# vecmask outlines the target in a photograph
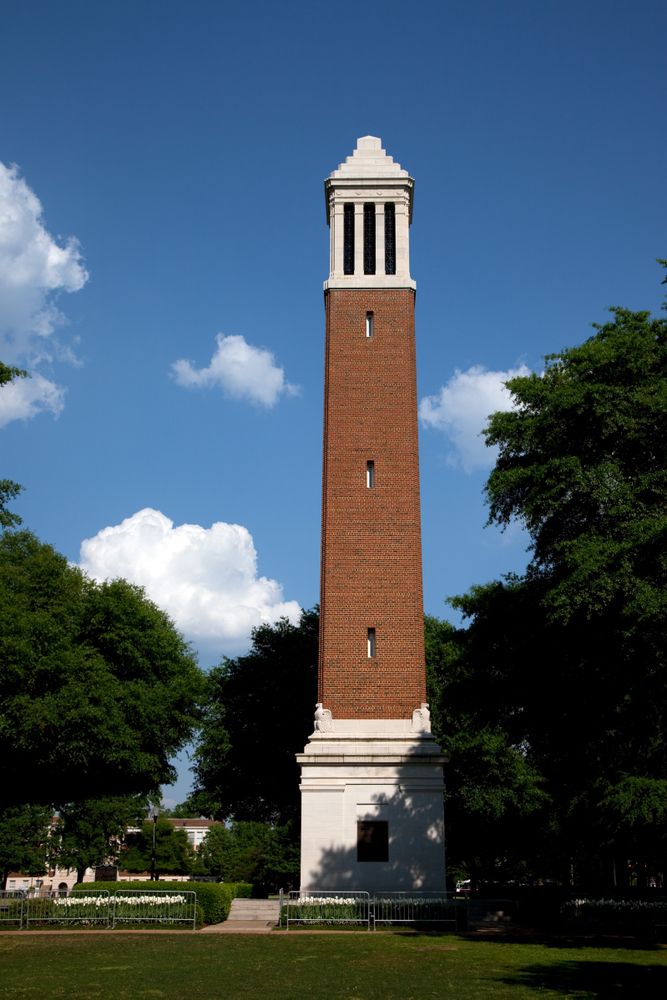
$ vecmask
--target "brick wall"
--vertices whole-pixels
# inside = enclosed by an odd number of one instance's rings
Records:
[[[337,718],[407,718],[425,698],[425,686],[414,321],[414,292],[407,289],[330,289],[326,294],[326,339],[319,699]],[[376,629],[376,656],[367,657],[368,628]],[[366,311],[374,312],[374,337],[365,337]],[[366,484],[367,461],[375,463],[375,485],[370,490]]]

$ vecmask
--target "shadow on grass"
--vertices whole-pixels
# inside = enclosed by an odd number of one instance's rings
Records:
[[[501,980],[507,985],[531,988],[538,992],[548,990],[559,993],[566,997],[580,997],[592,1000],[610,1000],[614,998],[628,998],[646,1000],[663,1000],[667,995],[667,967],[663,965],[596,961],[566,961],[552,965],[534,964],[519,971],[516,976]]]
[[[660,952],[663,946],[646,938],[618,935],[570,935],[560,932],[518,929],[514,931],[508,930],[501,934],[485,936],[474,931],[459,933],[459,937],[480,942],[515,945],[534,944],[551,948],[572,950],[593,948],[600,949]]]

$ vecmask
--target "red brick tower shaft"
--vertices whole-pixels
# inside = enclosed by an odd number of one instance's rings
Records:
[[[330,206],[332,228],[338,224],[339,233],[332,233],[332,270],[337,276],[325,290],[326,342],[319,699],[335,718],[378,719],[406,719],[426,699],[425,684],[414,315],[415,293],[407,263],[407,232],[412,181],[401,170],[400,191],[391,188],[392,177],[382,178],[383,190],[341,190],[337,180]],[[354,211],[356,223],[356,254],[341,246],[341,239],[354,240],[354,224],[339,218]],[[367,274],[368,230],[372,226],[376,273]],[[354,169],[358,176],[360,159],[356,151]],[[341,249],[346,255],[341,268]]]

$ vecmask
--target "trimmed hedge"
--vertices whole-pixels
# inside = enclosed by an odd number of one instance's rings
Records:
[[[171,892],[194,891],[197,895],[197,903],[203,914],[204,924],[214,924],[227,920],[232,900],[238,897],[249,898],[253,887],[247,883],[173,882],[163,879],[154,882],[138,881],[79,883],[72,888],[74,893],[93,893],[96,889],[112,892],[122,889],[150,891],[156,889]]]

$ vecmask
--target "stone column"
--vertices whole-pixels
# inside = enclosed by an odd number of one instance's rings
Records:
[[[342,202],[332,197],[330,205],[330,225],[331,229],[330,252],[330,271],[331,277],[343,274],[344,264],[344,207]]]
[[[403,196],[397,198],[395,203],[396,225],[396,273],[401,276],[410,274],[409,250],[409,207],[407,197]]]

